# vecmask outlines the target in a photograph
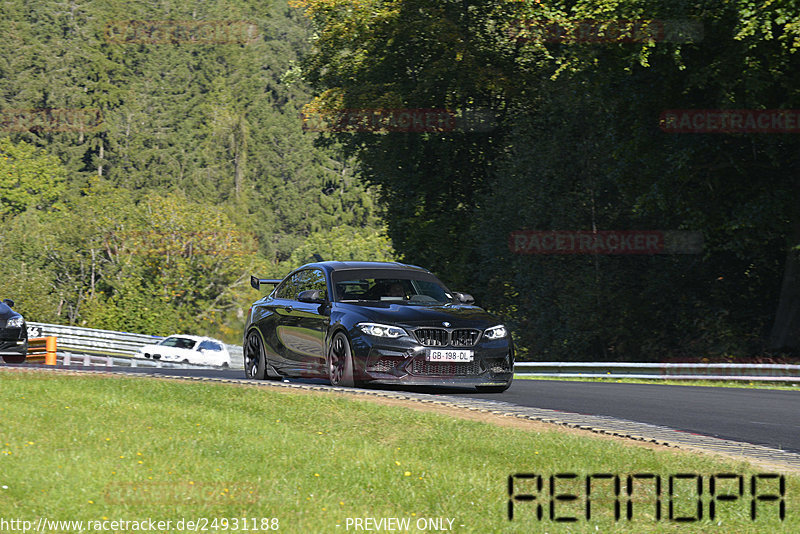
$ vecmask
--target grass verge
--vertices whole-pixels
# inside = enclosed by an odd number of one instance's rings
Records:
[[[84,532],[104,521],[171,521],[170,527],[157,532],[266,532],[277,522],[279,532],[317,533],[380,530],[411,531],[498,532],[800,532],[800,475],[785,474],[785,520],[780,521],[777,502],[757,501],[757,519],[751,520],[750,477],[764,471],[746,464],[678,451],[649,448],[571,432],[523,430],[373,403],[331,394],[294,394],[263,388],[133,377],[87,376],[0,370],[0,519],[84,521]],[[715,520],[710,520],[709,476],[723,472],[743,476],[743,496],[731,502],[716,501]],[[515,503],[515,520],[507,520],[509,474],[536,473],[544,476],[541,492],[536,481],[516,480],[514,493],[536,494],[536,501]],[[702,474],[702,519],[693,523],[669,520],[671,501],[674,516],[697,517],[696,479],[678,479],[670,497],[668,477],[678,474]],[[634,478],[633,520],[626,520],[626,475],[655,473],[663,479],[658,505],[653,483]],[[554,478],[556,493],[580,495],[575,501],[557,500],[555,516],[579,518],[572,524],[550,520],[549,475],[576,473],[577,479]],[[621,497],[615,498],[613,480],[593,479],[590,520],[586,519],[585,477],[600,472],[621,477]],[[736,493],[737,479],[717,480],[717,493]],[[762,480],[758,493],[778,492],[777,482]],[[365,523],[364,518],[395,519],[399,522]],[[614,521],[614,502],[620,502],[622,519]],[[204,528],[187,528],[187,521],[205,521]],[[50,528],[49,532],[78,532],[77,528]],[[130,525],[115,532],[147,531]],[[543,519],[537,519],[536,505],[543,504]]]

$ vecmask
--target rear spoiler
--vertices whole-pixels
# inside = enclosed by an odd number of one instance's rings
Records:
[[[250,285],[255,289],[260,289],[260,286],[265,284],[278,285],[283,280],[279,279],[264,279],[258,278],[254,276],[251,276],[250,281]]]

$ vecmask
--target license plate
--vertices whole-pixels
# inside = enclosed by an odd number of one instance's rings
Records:
[[[473,350],[451,350],[429,349],[427,352],[427,361],[434,362],[469,362],[473,361]]]

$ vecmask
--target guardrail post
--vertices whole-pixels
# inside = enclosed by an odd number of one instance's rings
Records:
[[[56,352],[57,338],[52,336],[45,337],[45,348],[46,352],[45,359],[45,365],[53,365],[53,366],[57,364],[57,354]]]
[[[67,366],[70,365],[71,355],[69,352],[65,352],[63,356],[63,365]]]

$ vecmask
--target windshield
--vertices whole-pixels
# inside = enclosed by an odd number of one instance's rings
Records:
[[[387,302],[428,305],[433,304],[444,304],[452,302],[452,294],[433,276],[425,276],[425,273],[387,271],[386,273],[357,276],[351,276],[359,273],[347,273],[343,279],[334,281],[336,300],[340,302]],[[416,273],[422,275],[415,278]]]

